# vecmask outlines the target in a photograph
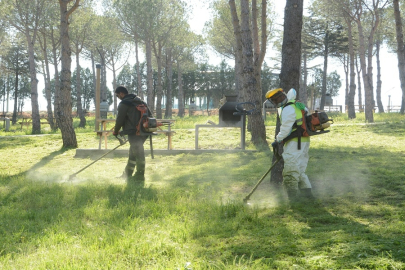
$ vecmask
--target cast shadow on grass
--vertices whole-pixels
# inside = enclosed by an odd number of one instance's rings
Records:
[[[398,152],[389,152],[382,149],[331,148],[327,149],[318,149],[310,150],[310,160],[308,166],[307,173],[313,186],[315,192],[325,198],[338,197],[355,198],[361,202],[374,203],[382,202],[396,207],[404,204],[405,196],[405,186],[403,180],[405,177],[405,159],[402,153]]]
[[[67,151],[69,150],[63,148],[61,149],[53,152],[46,156],[42,158],[35,164],[29,169],[27,171],[23,171],[17,174],[8,176],[3,176],[1,179],[1,183],[2,185],[6,185],[11,181],[17,178],[24,177],[29,175],[29,173],[34,172],[40,168],[45,166],[47,164],[54,158],[57,156],[61,155]],[[26,140],[21,140],[25,143],[31,143],[31,142],[30,138]]]
[[[19,147],[32,144],[32,139],[28,137],[24,137],[20,136],[16,137],[3,137],[3,139],[0,135],[0,149],[5,148],[12,148],[17,146]]]
[[[122,209],[126,209],[127,214],[133,216],[137,214],[133,212],[134,206],[140,204],[139,200],[154,200],[157,192],[151,187],[146,189],[143,184],[123,185],[97,185],[54,181],[58,176],[57,170],[49,175],[43,175],[36,173],[40,168],[44,167],[57,156],[65,153],[69,149],[60,149],[60,150],[52,152],[38,160],[30,169],[14,175],[0,175],[0,219],[0,243],[3,243],[0,252],[0,257],[29,252],[28,249],[33,249],[35,241],[43,241],[55,234],[62,234],[73,235],[82,233],[81,228],[87,227],[85,217],[88,209],[98,208],[100,201],[107,201],[112,214],[116,220],[125,218],[122,214]],[[109,217],[100,217],[108,221]],[[121,209],[116,207],[124,205]]]
[[[0,214],[0,242],[2,246],[0,253],[0,257],[9,256],[24,256],[23,254],[35,252],[35,243],[40,242],[48,243],[56,235],[65,235],[69,237],[76,235],[86,235],[86,231],[91,229],[92,224],[109,224],[111,230],[115,229],[118,222],[125,222],[126,218],[145,215],[145,209],[141,208],[145,201],[155,201],[156,191],[152,187],[145,188],[143,184],[136,184],[124,186],[120,185],[71,185],[42,182],[28,183],[24,175],[17,176],[7,176],[5,180],[12,183],[13,189],[5,190],[0,194],[0,205],[2,210]],[[107,204],[105,209],[103,206],[105,201]]]
[[[191,238],[202,247],[208,247],[200,250],[197,256],[209,258],[214,257],[230,265],[237,258],[249,258],[276,269],[292,269],[293,264],[308,269],[391,269],[393,264],[400,268],[405,265],[405,236],[400,234],[387,236],[382,233],[376,232],[369,226],[345,217],[338,216],[320,204],[307,203],[296,204],[291,208],[283,206],[271,210],[248,210],[240,204],[232,203],[212,208],[210,213],[199,215],[190,233]]]
[[[386,121],[382,122],[370,123],[360,126],[362,127],[356,132],[370,131],[378,135],[382,135],[389,136],[395,138],[402,139],[405,134],[405,127],[403,121],[394,121],[396,120],[388,122]],[[332,129],[336,129],[333,126],[332,124]]]
[[[27,180],[23,174],[16,176],[7,176],[5,180],[13,183],[11,188],[2,194],[0,202],[3,210],[0,214],[0,242],[4,244],[0,254],[3,256],[24,253],[30,244],[45,235],[47,231],[52,231],[53,226],[65,218],[71,216],[71,210],[64,199],[65,193],[65,187],[58,185],[47,185],[43,183],[31,184],[24,184]]]
[[[291,266],[293,261],[302,266],[311,268],[316,265],[320,268],[340,269],[344,268],[389,269],[394,262],[400,268],[405,264],[405,237],[399,228],[391,228],[385,233],[379,228],[381,222],[386,222],[383,211],[388,216],[395,216],[401,213],[404,200],[404,184],[401,177],[405,165],[400,153],[392,153],[379,149],[358,149],[337,147],[325,149],[315,149],[309,164],[308,176],[313,184],[315,196],[325,205],[299,204],[291,209],[282,205],[271,209],[259,210],[263,215],[257,214],[256,210],[249,211],[240,203],[234,201],[221,205],[215,205],[217,201],[213,194],[212,209],[202,213],[195,222],[190,234],[202,246],[216,247],[226,243],[225,247],[216,251],[211,248],[200,252],[203,257],[218,256],[231,263],[235,258],[244,256],[262,260],[270,265],[282,268]],[[213,156],[205,156],[213,160],[219,159],[210,168],[214,173],[206,173],[205,165],[197,165],[193,170],[195,180],[185,175],[176,178],[168,189],[175,189],[180,187],[198,185],[204,194],[210,191],[214,192],[220,185],[214,180],[227,179],[222,174],[229,174],[234,184],[244,182],[243,174],[234,173],[244,162]],[[196,157],[196,164],[202,164],[203,157]],[[189,157],[177,159],[186,162]],[[372,208],[377,205],[382,208]],[[370,225],[374,223],[378,226]]]
[[[358,267],[369,269],[389,269],[392,265],[388,260],[392,260],[397,263],[404,265],[405,261],[405,236],[398,231],[392,230],[389,236],[378,230],[373,230],[372,222],[380,217],[374,213],[356,208],[351,214],[368,221],[357,222],[352,218],[343,217],[321,206],[312,207],[307,204],[301,204],[293,208],[293,212],[292,217],[298,222],[306,225],[301,232],[301,249],[305,255],[306,250],[316,250],[321,251],[325,255],[331,257],[331,261],[336,262],[337,268]],[[323,254],[313,254],[314,259],[318,255]],[[306,257],[303,262],[307,261]]]
[[[34,171],[40,168],[45,166],[47,164],[53,159],[57,156],[64,154],[65,152],[71,150],[66,148],[61,148],[61,149],[50,153],[49,155],[45,156],[29,169],[28,171]]]
[[[108,205],[109,208],[113,208],[118,207],[124,205],[128,207],[133,207],[137,205],[137,204],[141,204],[143,200],[149,201],[151,200],[155,200],[157,191],[151,186],[146,187],[145,182],[141,181],[137,182],[133,181],[126,184],[125,188],[123,190],[121,186],[110,185],[107,189],[107,194],[109,202]]]

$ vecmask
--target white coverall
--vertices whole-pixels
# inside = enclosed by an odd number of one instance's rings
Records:
[[[284,144],[282,157],[283,156],[284,161],[283,178],[284,184],[287,190],[294,190],[311,188],[311,184],[306,174],[306,170],[309,157],[308,150],[309,152],[310,142],[305,142],[301,141],[301,150],[298,149],[298,142],[290,140]],[[296,114],[294,106],[287,106],[281,110],[281,123],[280,132],[276,135],[276,139],[279,143],[291,133],[293,124],[296,120]],[[296,100],[296,93],[295,89],[291,89],[287,94],[288,101]]]

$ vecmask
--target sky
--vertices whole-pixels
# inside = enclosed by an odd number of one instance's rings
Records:
[[[402,94],[400,86],[396,54],[388,52],[386,48],[383,48],[381,55],[382,77],[382,102],[386,110],[389,99],[392,106],[400,106],[401,102]],[[205,22],[210,20],[209,4],[205,1],[201,0],[188,0],[187,3],[193,7],[193,11],[190,17],[189,23],[192,31],[202,35]],[[344,105],[344,100],[345,74],[341,63],[331,58],[329,60],[328,72],[337,71],[341,78],[342,86],[339,92],[339,96],[333,98],[333,105]],[[285,1],[272,1],[277,17],[276,24],[281,25],[283,24],[283,20]],[[44,87],[42,75],[38,74],[39,85],[38,86],[40,110],[46,110],[46,101],[42,94],[42,90]],[[213,65],[218,65],[222,59],[214,52],[212,50],[209,54],[209,63]],[[107,83],[109,88],[112,89],[112,72],[107,69]],[[270,63],[270,57],[274,51],[269,44],[266,55],[267,62]],[[26,100],[25,111],[31,110],[31,105],[29,100]],[[376,77],[376,64],[374,59],[373,69],[374,77]],[[322,63],[323,59],[318,59],[316,64]],[[12,111],[12,103],[10,102],[9,107],[9,111]],[[304,1],[304,10],[306,5],[309,1]],[[356,92],[355,104],[357,104],[357,94]],[[72,69],[74,69],[74,62],[72,62]],[[364,103],[364,92],[363,94],[363,105]],[[314,62],[309,64],[310,66],[314,64]],[[374,84],[374,89],[376,86],[376,81]]]

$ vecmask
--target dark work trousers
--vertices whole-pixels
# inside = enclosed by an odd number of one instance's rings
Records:
[[[145,162],[144,143],[148,137],[149,136],[128,135],[128,140],[130,145],[129,152],[129,156],[125,171],[128,177],[132,175],[135,168],[136,167],[137,174],[138,173],[143,174],[145,170]]]

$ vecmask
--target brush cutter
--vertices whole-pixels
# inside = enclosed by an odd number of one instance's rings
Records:
[[[86,166],[75,173],[69,176],[69,180],[71,180],[79,173],[86,169],[90,166],[92,165],[104,157],[118,148],[123,145],[127,142],[127,138],[125,136],[121,135],[116,135],[115,137],[117,138],[120,144],[111,150],[107,152],[95,160],[91,163]]]
[[[276,157],[276,161],[274,162],[268,170],[257,183],[251,191],[243,200],[244,203],[248,203],[247,202],[250,198],[250,197],[255,191],[261,183],[273,168],[282,158],[282,157],[279,153],[278,148],[279,150],[279,145],[275,145],[277,146],[273,146],[273,152]]]

